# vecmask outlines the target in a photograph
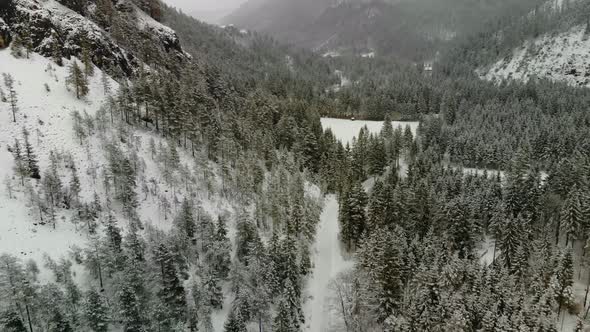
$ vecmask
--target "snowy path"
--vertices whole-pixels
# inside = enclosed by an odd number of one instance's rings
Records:
[[[332,315],[329,310],[330,288],[330,281],[340,273],[353,267],[353,262],[345,260],[341,253],[340,246],[340,242],[338,238],[339,231],[338,214],[338,203],[335,195],[328,195],[325,199],[325,205],[321,217],[315,247],[316,252],[313,273],[308,285],[308,289],[310,297],[305,306],[306,312],[306,319],[309,324],[307,330],[310,332],[324,332],[329,330],[330,325],[332,325]]]

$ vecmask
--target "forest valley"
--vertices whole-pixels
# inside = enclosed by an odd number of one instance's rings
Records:
[[[444,49],[431,75],[409,61],[386,56],[373,59],[352,57],[326,58],[255,33],[247,34],[206,25],[154,0],[98,0],[87,3],[74,0],[14,0],[0,7],[0,29],[8,25],[10,47],[0,51],[1,146],[5,173],[3,200],[26,212],[23,223],[41,232],[69,230],[83,239],[62,257],[45,256],[35,261],[7,251],[0,256],[0,330],[13,332],[122,331],[259,331],[294,332],[308,329],[304,308],[311,295],[305,287],[313,277],[315,241],[326,194],[337,196],[342,253],[354,265],[331,282],[337,304],[339,331],[479,331],[583,331],[589,318],[590,260],[590,90],[540,78],[498,83],[481,80],[475,69],[539,31],[540,22],[580,22],[580,12],[588,13],[588,2],[571,3],[566,9],[539,8],[535,15],[503,21],[503,32],[514,39],[502,39],[490,31],[456,41]],[[345,144],[319,122],[322,116],[385,120],[378,134],[363,129],[350,144]],[[42,25],[44,5],[81,26]],[[420,120],[417,133],[390,125],[392,120]],[[340,82],[337,69],[348,76],[352,85],[331,89]],[[488,40],[493,53],[477,47]],[[463,166],[494,171],[465,172]]]

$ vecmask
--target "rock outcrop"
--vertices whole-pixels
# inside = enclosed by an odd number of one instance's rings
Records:
[[[154,41],[149,46],[150,52],[159,56],[150,56],[150,59],[160,59],[165,67],[170,62],[165,60],[168,56],[178,62],[185,61],[190,57],[183,52],[178,36],[172,29],[164,26],[142,11],[133,3],[127,0],[114,1],[113,11],[118,19],[109,26],[101,26],[91,19],[96,7],[95,1],[90,1],[84,16],[54,0],[9,0],[0,11],[0,28],[0,37],[10,42],[10,33],[29,36],[34,51],[51,58],[63,57],[68,58],[75,56],[79,57],[84,47],[89,49],[94,64],[114,76],[133,77],[143,64],[139,54],[145,47],[124,42],[133,39],[120,32],[142,34],[142,40]]]

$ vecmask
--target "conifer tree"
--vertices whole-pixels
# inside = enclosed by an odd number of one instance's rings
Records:
[[[109,246],[113,252],[117,254],[121,252],[122,237],[121,232],[118,226],[117,227],[117,222],[114,216],[109,212],[107,219],[105,230],[105,233]]]
[[[294,286],[288,278],[284,283],[283,295],[279,301],[278,307],[273,326],[273,330],[279,332],[293,332],[300,331],[300,328],[302,320],[300,305],[300,299],[296,297]]]
[[[577,239],[579,233],[582,229],[582,208],[580,198],[580,192],[575,185],[571,190],[561,209],[561,220],[560,224],[564,231],[567,237],[566,241],[566,245],[571,244]]]
[[[11,109],[13,117],[13,122],[16,122],[16,114],[18,111],[18,97],[15,89],[14,84],[15,83],[13,77],[8,73],[3,73],[4,81],[5,85],[8,90],[8,99]]]
[[[50,216],[53,227],[55,230],[56,224],[56,219],[55,208],[59,205],[62,194],[62,184],[59,175],[57,171],[57,166],[53,161],[50,167],[44,174],[44,177],[42,183],[46,200],[48,205],[50,206],[51,214]],[[54,156],[53,151],[51,151],[50,155]]]
[[[230,272],[231,258],[231,243],[227,235],[227,231],[225,222],[225,218],[219,215],[217,224],[216,233],[214,239],[214,245],[213,245],[211,258],[209,259],[210,265],[217,277],[223,280],[227,278]]]
[[[30,55],[33,50],[33,42],[30,29],[27,25],[24,25],[21,31],[22,31],[21,42],[22,40],[22,45],[25,51],[26,58],[29,59]]]
[[[25,186],[24,185],[24,178],[29,176],[28,168],[25,159],[25,155],[24,155],[19,141],[15,138],[15,143],[13,147],[13,155],[15,163],[14,171],[18,176],[21,180],[21,185]]]
[[[40,172],[38,165],[36,154],[34,152],[32,145],[30,144],[28,131],[24,127],[23,132],[25,152],[24,159],[26,163],[28,173],[31,178],[36,179],[41,179]]]
[[[230,312],[228,317],[224,325],[224,332],[247,332],[246,325],[246,323],[243,318],[239,310],[233,309]]]
[[[83,43],[82,52],[82,62],[84,66],[84,73],[86,80],[90,77],[94,75],[94,65],[92,59],[91,51],[87,41]]]
[[[54,29],[52,32],[52,36],[50,41],[51,45],[51,55],[53,60],[57,65],[61,67],[63,66],[63,62],[61,46],[58,34]]]
[[[341,218],[342,227],[341,231],[343,240],[347,245],[350,250],[354,250],[364,234],[367,225],[366,214],[367,196],[363,188],[359,182],[355,182],[350,191],[342,198],[346,200],[346,202],[341,208],[342,220]]]
[[[144,327],[139,300],[135,291],[131,285],[124,285],[120,291],[118,291],[117,296],[119,307],[119,315],[123,323],[124,331],[131,332],[145,332]]]
[[[13,39],[11,45],[11,54],[16,58],[21,58],[23,55],[23,40],[21,35],[20,34],[16,34]]]
[[[72,87],[75,91],[77,99],[79,99],[84,96],[86,96],[89,91],[87,78],[75,59],[69,67],[69,74],[66,81],[67,85]]]
[[[91,331],[96,332],[108,332],[109,323],[109,310],[106,301],[96,290],[92,289],[86,293],[86,300],[84,304],[84,312],[87,324]]]
[[[58,310],[60,309],[54,309],[54,313],[48,323],[48,332],[74,332],[74,331],[66,317]]]
[[[212,273],[208,272],[203,283],[203,288],[209,305],[213,308],[218,310],[222,309],[223,305],[223,294],[221,286],[218,278]]]
[[[185,315],[186,298],[184,289],[177,275],[177,269],[174,263],[173,257],[166,245],[160,244],[156,249],[155,254],[155,258],[159,265],[161,270],[160,280],[161,282],[161,287],[158,293],[168,312],[168,317],[165,323],[170,324],[181,321]]]
[[[196,241],[195,236],[195,222],[193,214],[193,208],[191,204],[186,197],[182,203],[178,216],[177,216],[175,221],[177,226],[185,236],[192,241]]]
[[[103,92],[105,96],[109,96],[111,92],[111,84],[110,79],[108,75],[105,70],[104,72],[103,70],[101,77],[101,81],[103,89]]]
[[[14,311],[9,309],[1,314],[0,315],[0,326],[3,331],[10,332],[30,332],[26,328],[20,316]]]

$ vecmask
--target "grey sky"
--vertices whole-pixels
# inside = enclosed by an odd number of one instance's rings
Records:
[[[183,10],[184,13],[190,14],[200,19],[213,23],[217,23],[217,20],[228,14],[233,10],[237,8],[247,0],[162,0],[170,5]]]

